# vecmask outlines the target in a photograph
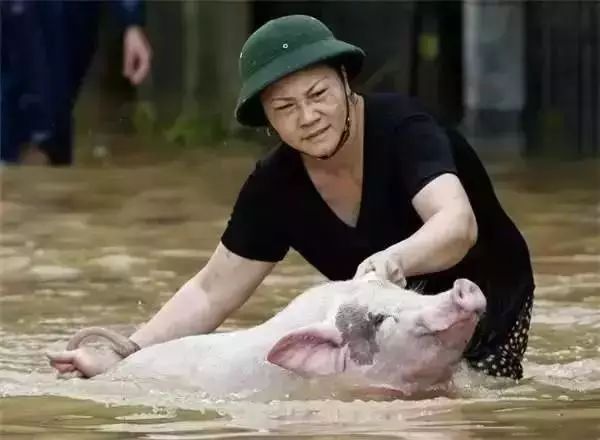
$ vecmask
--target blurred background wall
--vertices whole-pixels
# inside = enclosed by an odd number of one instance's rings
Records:
[[[506,144],[524,154],[574,156],[599,154],[600,145],[600,1],[503,1],[481,0],[449,1],[236,1],[152,0],[147,3],[147,31],[154,50],[152,76],[141,88],[134,91],[120,76],[121,50],[117,24],[109,12],[105,13],[101,34],[101,44],[78,107],[79,130],[92,135],[92,142],[110,142],[110,137],[121,133],[138,134],[182,145],[216,145],[224,139],[235,137],[252,137],[258,133],[237,126],[232,115],[238,88],[237,63],[241,46],[250,33],[271,18],[294,13],[310,14],[324,21],[338,37],[363,47],[368,55],[364,71],[355,83],[359,91],[398,91],[418,96],[442,122],[461,127],[467,135],[499,145],[507,138]]]

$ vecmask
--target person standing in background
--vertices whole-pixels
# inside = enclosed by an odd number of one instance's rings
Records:
[[[70,165],[73,159],[73,109],[82,83],[96,49],[99,20],[103,1],[35,0],[7,0],[0,3],[1,36],[0,42],[1,74],[0,117],[0,161],[7,163]],[[120,0],[108,3],[119,18],[123,28],[123,75],[134,85],[140,84],[147,76],[150,69],[152,52],[143,28],[144,16],[144,5],[142,0]]]

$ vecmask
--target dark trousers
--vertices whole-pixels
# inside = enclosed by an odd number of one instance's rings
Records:
[[[0,154],[2,162],[18,163],[21,146],[26,143],[35,143],[46,152],[53,165],[66,165],[72,163],[72,133],[73,125],[72,112],[84,76],[89,66],[96,48],[100,3],[94,1],[44,0],[38,1],[6,0],[0,2],[1,40]]]

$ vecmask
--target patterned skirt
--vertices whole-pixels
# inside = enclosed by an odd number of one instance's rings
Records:
[[[505,377],[517,380],[521,379],[523,376],[522,360],[527,347],[533,302],[533,295],[530,295],[525,302],[521,310],[515,323],[506,337],[500,343],[488,350],[482,357],[474,358],[467,358],[468,365],[477,370],[496,377]]]

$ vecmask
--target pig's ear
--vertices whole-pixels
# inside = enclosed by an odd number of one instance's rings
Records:
[[[275,344],[267,355],[267,359],[270,363],[274,364],[303,376],[322,376],[344,372],[346,364],[347,345],[343,344],[341,332],[332,324],[319,324],[301,328],[290,333],[283,337]]]

